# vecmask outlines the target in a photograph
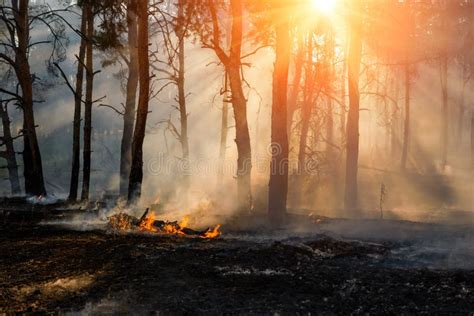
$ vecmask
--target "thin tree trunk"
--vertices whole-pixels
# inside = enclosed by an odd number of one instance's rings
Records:
[[[391,157],[395,157],[397,152],[397,150],[399,147],[399,119],[398,100],[400,92],[400,86],[396,81],[395,83],[395,79],[391,79],[394,81],[395,89],[395,100],[397,100],[397,102],[394,106],[394,111],[392,112],[391,127],[391,142],[390,147]]]
[[[128,194],[128,182],[130,174],[130,169],[132,157],[132,144],[134,125],[137,91],[139,80],[139,73],[137,45],[137,35],[138,31],[136,5],[136,0],[128,0],[127,7],[128,46],[129,48],[129,66],[128,73],[125,111],[124,112],[124,124],[121,145],[120,174],[120,196],[123,198],[127,198]]]
[[[300,30],[298,33],[298,48],[295,60],[294,67],[294,74],[292,86],[291,91],[288,102],[288,134],[291,135],[292,126],[293,122],[293,117],[296,110],[297,109],[298,97],[301,89],[300,89],[304,59],[304,39],[303,32]]]
[[[89,199],[90,187],[91,162],[92,144],[92,114],[93,92],[94,69],[93,68],[93,39],[94,17],[92,11],[92,3],[88,1],[83,5],[87,5],[87,31],[86,54],[86,83],[85,102],[84,125],[84,134],[83,157],[83,177],[81,199],[82,201],[86,201]]]
[[[362,27],[362,0],[354,0],[351,15],[351,36],[348,56],[349,90],[349,100],[350,104],[349,109],[347,127],[346,167],[345,188],[345,207],[346,211],[356,210],[358,206],[358,171],[359,149],[359,119],[360,103],[359,80],[360,67],[362,50],[362,41],[361,37]]]
[[[77,71],[76,75],[76,79],[74,99],[75,103],[74,107],[73,130],[72,166],[71,172],[70,187],[68,200],[74,203],[77,199],[79,183],[80,163],[80,140],[81,114],[83,90],[84,68],[86,45],[87,19],[88,21],[86,6],[85,4],[82,8],[81,35],[80,49],[79,50]]]
[[[15,71],[22,93],[21,105],[23,110],[23,122],[24,144],[23,160],[24,164],[25,190],[27,195],[46,196],[46,191],[44,183],[41,155],[37,138],[33,106],[33,101],[32,80],[28,58],[30,34],[29,33],[29,0],[12,0],[13,13],[15,18],[17,37],[17,47],[15,57]]]
[[[21,190],[18,172],[18,166],[14,147],[13,138],[11,134],[10,124],[10,120],[6,103],[5,108],[0,99],[0,115],[2,122],[3,129],[3,133],[2,140],[5,147],[5,151],[0,152],[0,157],[6,159],[7,163],[7,167],[9,175],[9,179],[11,190],[12,195],[17,195],[21,194]]]
[[[291,47],[289,29],[289,20],[286,12],[283,7],[279,7],[278,11],[282,12],[277,20],[276,31],[276,59],[273,80],[272,124],[271,129],[272,157],[270,171],[268,210],[270,221],[278,225],[283,223],[286,213],[288,186],[288,160],[289,150],[287,124],[288,120],[287,114],[288,108],[288,96],[287,92]]]
[[[402,150],[401,167],[402,171],[405,171],[408,157],[410,138],[411,111],[410,102],[411,95],[410,90],[411,86],[410,67],[408,59],[407,58],[405,66],[405,113],[404,126],[403,141]]]
[[[341,82],[341,97],[340,112],[341,110],[340,117],[340,145],[343,149],[346,144],[346,140],[347,130],[346,132],[347,124],[347,109],[346,102],[347,98],[346,94],[347,88],[347,72],[348,62],[347,58],[349,49],[349,40],[347,40],[347,43],[344,48],[344,58],[342,67]]]
[[[222,186],[222,182],[224,174],[224,166],[227,147],[228,129],[229,129],[228,124],[228,116],[229,110],[228,103],[230,99],[227,92],[228,91],[227,82],[228,78],[226,73],[225,85],[224,90],[225,92],[223,97],[221,123],[220,143],[219,150],[219,157],[218,174],[217,185],[219,190]]]
[[[298,172],[300,177],[302,176],[305,169],[306,159],[307,135],[308,136],[310,121],[312,112],[313,104],[312,104],[314,88],[313,75],[313,65],[312,61],[313,51],[313,46],[312,35],[310,31],[308,34],[307,57],[307,64],[305,70],[305,79],[304,96],[304,100],[301,111],[301,124],[302,124],[299,142],[298,163]]]
[[[442,97],[442,107],[441,142],[441,170],[444,171],[447,164],[448,157],[448,144],[449,122],[448,95],[448,56],[446,51],[442,56],[441,65],[441,73]]]
[[[139,71],[139,83],[140,81],[138,108],[136,121],[132,145],[132,161],[129,182],[128,199],[129,203],[137,202],[141,195],[141,189],[143,178],[143,145],[145,136],[149,102],[150,82],[149,66],[148,43],[149,38],[148,19],[148,1],[144,0],[140,0],[137,4],[138,24],[138,49]]]
[[[178,23],[180,24],[178,34],[179,45],[178,48],[178,77],[177,81],[178,91],[178,98],[180,117],[180,141],[182,149],[182,157],[184,164],[185,170],[183,170],[185,179],[185,185],[189,185],[189,150],[188,127],[188,116],[186,103],[185,82],[185,39],[184,18],[185,20],[184,11],[184,7],[185,5],[184,0],[178,0]]]
[[[471,147],[471,169],[474,173],[474,113],[472,114],[471,123],[471,133],[470,137]]]

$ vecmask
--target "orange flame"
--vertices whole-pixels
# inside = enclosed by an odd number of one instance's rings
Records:
[[[150,213],[145,219],[145,220],[140,223],[139,228],[143,231],[156,232],[157,230],[153,225],[156,219],[156,217],[154,213]]]
[[[204,234],[203,238],[213,239],[219,237],[221,234],[220,228],[221,226],[219,223],[214,229],[210,230],[209,230]]]

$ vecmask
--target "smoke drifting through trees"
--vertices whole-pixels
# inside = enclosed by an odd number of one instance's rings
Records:
[[[76,5],[53,8],[28,1],[2,1],[0,13],[0,70],[4,84],[0,87],[5,153],[12,193],[19,193],[15,172],[23,170],[25,192],[30,195],[46,195],[45,181],[59,181],[64,191],[48,186],[50,192],[68,193],[71,201],[77,200],[78,187],[82,186],[81,199],[85,201],[105,190],[115,191],[131,202],[151,202],[159,196],[178,199],[180,194],[224,200],[241,212],[268,211],[277,222],[283,222],[287,209],[346,209],[345,216],[356,216],[356,210],[378,209],[380,185],[387,187],[386,210],[410,206],[468,208],[470,196],[466,186],[473,178],[464,171],[474,169],[474,144],[472,80],[474,1],[337,0],[323,10],[314,1],[254,0],[129,1],[109,0],[98,5],[83,1]],[[40,95],[34,86],[54,75],[54,68],[40,69],[37,65],[54,59],[60,71],[57,82],[67,82],[71,89],[61,105],[47,107],[55,101],[53,94]],[[73,131],[59,153],[52,154],[50,148],[54,135],[45,135],[49,125],[45,118],[58,123],[57,130]],[[178,161],[168,175],[153,171],[156,157]],[[54,57],[65,32],[69,35],[68,60],[48,57],[47,50]],[[22,165],[17,166],[12,152],[20,146],[12,141],[19,135],[23,136]],[[199,174],[198,161],[211,161],[215,157],[215,169]],[[69,122],[45,113],[67,107]],[[54,32],[46,41],[40,31],[31,32],[32,24]],[[62,169],[64,174],[53,180],[51,168]],[[53,167],[51,162],[63,155],[69,160]],[[215,181],[226,195],[215,196]],[[41,159],[48,155],[47,168]],[[232,172],[226,171],[227,163],[233,167]],[[43,46],[37,55],[36,46]]]

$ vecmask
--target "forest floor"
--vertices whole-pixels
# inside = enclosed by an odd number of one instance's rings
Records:
[[[452,226],[393,221],[371,221],[333,220],[325,218],[311,222],[302,229],[288,228],[277,231],[258,230],[254,227],[246,231],[236,224],[223,225],[223,236],[217,239],[185,238],[138,233],[113,233],[97,226],[79,229],[75,226],[20,222],[0,221],[0,313],[29,312],[42,312],[64,314],[147,314],[151,313],[174,314],[306,314],[310,313],[327,314],[474,314],[474,239],[472,225]]]

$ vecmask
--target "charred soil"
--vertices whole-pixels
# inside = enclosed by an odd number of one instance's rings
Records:
[[[472,314],[474,310],[474,271],[469,269],[432,269],[394,264],[393,252],[404,245],[388,242],[377,243],[336,238],[321,233],[303,237],[288,237],[277,240],[270,238],[256,238],[251,235],[228,234],[216,239],[170,237],[139,233],[115,233],[104,230],[78,231],[59,227],[34,224],[4,223],[0,229],[0,313],[29,312],[82,312],[87,314],[134,313],[143,314],[152,312],[206,314],[272,314],[276,313],[301,314],[312,312],[324,314],[397,314],[404,313],[449,314],[453,313]]]

